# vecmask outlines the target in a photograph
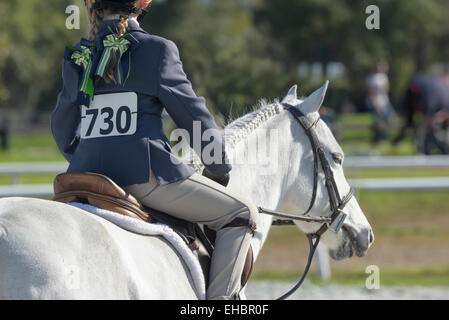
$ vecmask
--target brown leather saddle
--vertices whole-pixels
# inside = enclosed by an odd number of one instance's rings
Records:
[[[125,191],[111,179],[103,175],[94,173],[61,173],[54,180],[54,196],[53,200],[64,203],[77,202],[89,204],[99,208],[118,213],[133,218],[150,223],[154,223],[158,222],[169,225],[185,242],[198,258],[202,267],[207,283],[209,274],[210,262],[214,247],[215,233],[206,227],[188,221],[173,217],[165,213],[149,208],[145,207],[134,197]],[[248,281],[253,268],[253,255],[252,250],[249,250],[245,265],[245,269],[242,275],[242,285]]]
[[[149,213],[145,212],[143,207],[138,200],[130,194],[126,192],[108,177],[99,174],[89,173],[78,174],[80,173],[68,174],[64,173],[57,176],[54,180],[54,191],[55,195],[53,200],[64,203],[75,202],[89,203],[94,206],[147,222],[152,222]]]
[[[89,204],[99,208],[114,212],[149,223],[153,223],[160,222],[171,226],[174,230],[186,243],[192,251],[198,250],[198,244],[196,240],[196,231],[195,224],[184,220],[173,217],[161,212],[145,207],[133,196],[125,191],[111,179],[103,175],[94,173],[65,173],[57,175],[54,181],[54,196],[53,200],[64,203],[77,202]]]

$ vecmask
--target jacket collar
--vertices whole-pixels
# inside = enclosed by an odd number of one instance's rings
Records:
[[[130,18],[128,22],[130,32],[131,31],[136,31],[145,32],[140,26],[139,22],[134,18]]]
[[[129,18],[128,21],[128,30],[131,31],[140,31],[145,32],[140,26],[139,22],[134,18]],[[116,31],[116,23],[118,22],[118,18],[111,18],[113,19],[108,19],[104,21],[104,27],[101,29],[104,30],[104,29],[108,30],[108,27],[112,28],[112,30]],[[107,31],[106,32],[103,36],[111,32]]]
[[[103,50],[103,39],[108,35],[112,33],[117,33],[117,29],[116,24],[119,20],[106,20],[103,27],[96,35],[96,40],[97,50]],[[130,19],[129,22],[128,35],[127,33],[126,39],[127,39],[131,42],[133,47],[139,44],[139,41],[130,33],[133,31],[140,31],[144,32],[144,30],[140,28],[138,22],[133,20],[134,19]]]

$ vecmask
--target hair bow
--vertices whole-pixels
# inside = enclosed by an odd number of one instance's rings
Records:
[[[118,37],[114,34],[108,34],[103,41],[104,50],[97,68],[96,75],[103,78],[107,67],[111,58],[112,53],[114,49],[117,49],[119,53],[119,57],[117,65],[118,67],[118,80],[120,84],[122,84],[121,65],[121,59],[123,55],[128,49],[131,43],[130,41],[125,38],[128,34]]]

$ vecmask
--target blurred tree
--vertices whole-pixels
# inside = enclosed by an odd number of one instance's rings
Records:
[[[42,107],[48,110],[54,106],[57,93],[61,86],[61,68],[62,56],[65,46],[73,43],[79,40],[80,30],[70,30],[66,28],[66,7],[71,4],[78,4],[82,11],[84,6],[82,0],[73,1],[67,0],[38,0],[16,1],[8,0],[0,2],[0,19],[2,26],[0,37],[0,108],[19,109],[24,117],[31,116],[38,107]],[[46,95],[48,99],[41,99]]]
[[[332,61],[342,62],[345,67],[345,77],[332,82],[326,104],[335,108],[347,98],[358,105],[363,105],[365,94],[365,79],[379,60],[387,60],[391,67],[390,77],[394,101],[399,101],[403,90],[414,72],[426,69],[431,63],[449,60],[449,2],[445,0],[225,0],[154,0],[153,7],[143,25],[147,31],[175,41],[179,48],[184,65],[197,93],[206,97],[210,108],[225,115],[240,114],[256,103],[259,98],[281,97],[292,84],[299,83],[301,93],[308,93],[325,79],[302,78],[298,73],[298,64],[319,62],[325,67]],[[41,110],[48,111],[52,109],[61,86],[61,60],[65,46],[76,43],[87,31],[88,25],[82,0],[30,0],[24,1],[2,0],[0,4],[0,108],[22,109],[25,116]],[[65,10],[68,4],[78,4],[82,13],[82,30],[68,30],[65,26],[66,17]],[[366,30],[366,6],[376,4],[381,12],[380,30]]]
[[[288,49],[288,56],[285,62],[293,66],[303,61],[309,62],[318,61],[325,65],[329,61],[342,61],[346,67],[346,78],[340,83],[332,84],[331,88],[342,87],[347,95],[359,105],[363,105],[365,90],[365,76],[372,71],[379,60],[386,60],[390,63],[392,92],[397,102],[401,98],[402,92],[413,73],[419,70],[423,70],[433,62],[448,58],[447,50],[442,51],[437,43],[445,43],[444,47],[447,48],[448,28],[445,22],[449,17],[448,2],[443,0],[335,0],[259,0],[257,10],[257,25],[270,35],[271,41],[275,41]],[[369,30],[364,26],[368,16],[365,11],[368,5],[378,5],[381,15],[380,30]]]
[[[153,9],[154,14],[147,21],[150,32],[162,35],[174,41],[179,47],[186,71],[193,83],[197,94],[205,96],[208,102],[208,106],[226,115],[230,113],[240,114],[248,107],[255,105],[260,98],[278,96],[288,89],[288,85],[292,84],[293,72],[286,72],[285,64],[276,57],[276,50],[262,33],[255,28],[251,9],[248,2],[237,0],[217,1],[175,0],[162,3],[155,3]]]

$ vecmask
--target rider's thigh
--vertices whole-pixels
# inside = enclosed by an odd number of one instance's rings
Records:
[[[221,185],[196,173],[184,180],[161,186],[153,187],[146,184],[132,186],[126,190],[135,195],[142,204],[153,209],[164,212],[173,216],[190,221],[207,225],[214,229],[218,230],[237,217],[254,220],[257,209],[248,201],[233,193]]]

